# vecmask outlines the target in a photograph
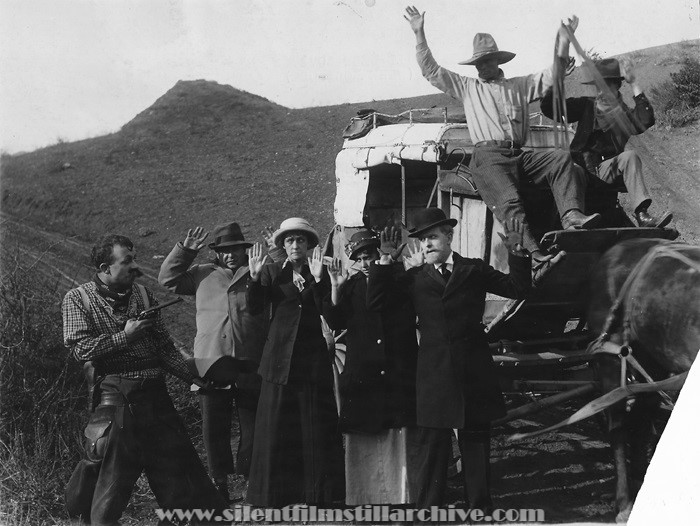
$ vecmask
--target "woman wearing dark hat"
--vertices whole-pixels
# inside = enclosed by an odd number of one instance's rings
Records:
[[[255,506],[280,507],[294,503],[327,504],[344,499],[344,486],[342,438],[338,430],[337,410],[334,396],[332,367],[326,341],[322,332],[321,315],[323,298],[330,288],[324,273],[318,234],[305,219],[292,218],[284,220],[272,237],[275,245],[284,249],[287,255],[286,260],[265,266],[262,245],[255,245],[250,252],[250,280],[247,297],[252,313],[270,312],[270,327],[258,371],[263,381],[257,414],[250,483],[246,501]]]
[[[347,250],[357,272],[348,277],[340,259],[336,259],[328,266],[332,290],[324,302],[324,316],[333,330],[347,329],[345,366],[339,378],[341,404],[340,425],[345,437],[346,505],[380,504],[406,504],[411,502],[408,480],[412,470],[407,457],[407,437],[415,425],[415,383],[417,346],[415,316],[407,288],[393,288],[388,291],[385,305],[377,312],[370,310],[367,304],[367,279],[370,267],[379,257],[380,242],[379,235],[369,230],[360,230],[351,237]],[[396,242],[382,249],[396,252]]]
[[[209,234],[204,232],[202,227],[188,230],[184,241],[177,243],[160,268],[159,282],[177,294],[195,295],[197,332],[194,344],[194,363],[198,374],[212,383],[212,389],[200,390],[199,396],[202,418],[203,437],[210,473],[220,492],[228,499],[227,475],[235,472],[231,444],[231,427],[233,400],[235,399],[239,422],[240,436],[236,461],[238,474],[248,477],[252,450],[255,416],[260,387],[260,379],[256,373],[265,338],[264,321],[262,314],[253,315],[247,307],[246,290],[249,276],[246,251],[253,244],[246,241],[237,222],[215,227],[214,240],[207,246],[217,253],[214,263],[192,265]]]

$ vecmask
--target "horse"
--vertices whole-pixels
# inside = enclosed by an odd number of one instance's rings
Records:
[[[659,239],[631,239],[615,245],[602,256],[592,273],[587,321],[591,333],[600,335],[589,348],[597,357],[597,366],[602,392],[608,393],[626,383],[631,377],[642,382],[668,381],[670,376],[687,373],[700,348],[700,247]],[[618,522],[627,521],[655,447],[653,416],[658,413],[662,401],[671,402],[669,395],[654,389],[644,389],[652,392],[638,394],[633,400],[621,401],[605,410],[616,467],[616,505]]]

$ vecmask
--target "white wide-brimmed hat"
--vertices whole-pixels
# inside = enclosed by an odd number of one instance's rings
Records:
[[[292,231],[297,231],[302,232],[308,236],[308,248],[310,249],[316,247],[319,242],[319,237],[317,233],[313,228],[308,221],[302,218],[294,217],[286,219],[281,223],[279,228],[273,233],[272,240],[275,245],[282,248],[285,235]]]

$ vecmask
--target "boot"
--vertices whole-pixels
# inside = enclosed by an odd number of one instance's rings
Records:
[[[589,216],[584,215],[579,209],[571,209],[561,218],[562,228],[566,230],[571,229],[589,229],[597,227],[602,222],[602,217],[600,214],[596,213]]]
[[[637,222],[640,227],[655,228],[662,228],[668,225],[674,217],[671,212],[666,211],[660,216],[655,216],[651,214],[650,215],[646,209],[640,209],[635,215]]]

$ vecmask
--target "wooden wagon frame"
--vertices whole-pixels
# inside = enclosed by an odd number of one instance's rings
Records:
[[[589,273],[607,249],[625,239],[649,237],[672,239],[679,235],[674,229],[636,228],[618,203],[618,192],[627,191],[591,180],[586,196],[587,212],[600,211],[606,221],[603,228],[592,230],[562,230],[550,191],[524,184],[522,188],[529,224],[544,249],[555,247],[568,255],[536,284],[526,300],[518,301],[487,294],[483,321],[505,395],[526,395],[532,402],[512,410],[495,425],[598,391],[589,345],[595,337],[586,330],[587,289]],[[473,147],[465,122],[451,122],[445,109],[416,109],[394,117],[373,112],[364,116],[364,128],[346,140],[336,159],[336,197],[334,205],[335,226],[330,241],[335,255],[347,259],[345,247],[352,234],[362,227],[382,227],[389,221],[399,221],[406,226],[411,226],[414,213],[430,205],[442,208],[447,216],[457,220],[451,248],[466,257],[481,258],[499,271],[508,272],[507,251],[498,235],[502,227],[481,199],[468,169]],[[530,125],[530,137],[525,149],[555,149],[554,125],[545,123],[541,114],[532,114]],[[343,368],[343,347],[339,343],[336,355],[336,373]],[[574,131],[567,129],[570,140]]]

